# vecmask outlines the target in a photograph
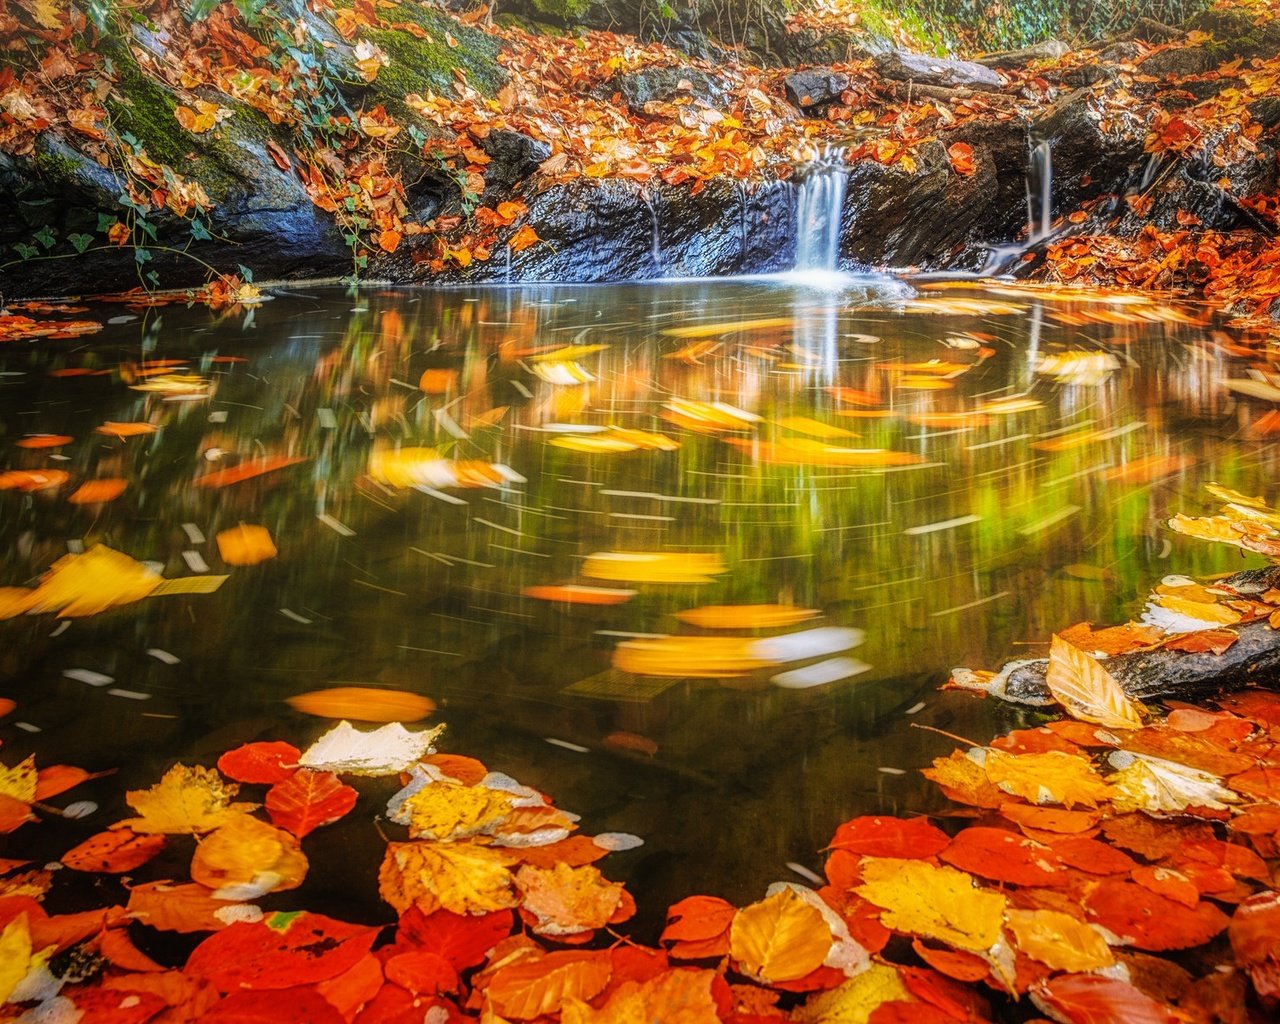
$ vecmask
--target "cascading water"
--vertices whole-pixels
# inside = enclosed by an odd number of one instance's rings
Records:
[[[832,158],[813,164],[799,185],[796,210],[796,251],[794,265],[796,271],[819,271],[834,272],[838,270],[842,212],[848,173],[843,164]]]
[[[1026,187],[1027,221],[1024,242],[989,247],[986,263],[978,273],[983,276],[1001,273],[1032,247],[1049,237],[1052,232],[1053,183],[1052,178],[1052,148],[1049,140],[1038,140],[1030,147],[1025,181]]]

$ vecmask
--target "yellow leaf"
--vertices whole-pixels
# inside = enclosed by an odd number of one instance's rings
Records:
[[[1171,594],[1161,594],[1152,598],[1153,602],[1175,614],[1214,625],[1226,626],[1238,623],[1242,617],[1240,613],[1229,607],[1213,602],[1200,601]]]
[[[683,584],[708,583],[713,576],[728,571],[719,555],[714,553],[686,552],[601,552],[590,555],[585,562],[581,573],[588,577],[614,581]]]
[[[466,786],[436,781],[424,787],[404,801],[404,808],[409,820],[410,834],[414,837],[445,841],[486,832],[490,826],[504,818],[512,809],[512,798],[507,794],[481,786]]]
[[[771,317],[736,321],[710,322],[675,328],[664,329],[661,333],[666,336],[678,338],[699,338],[738,332],[790,327],[794,321],[790,318]]]
[[[37,777],[34,755],[11,768],[0,765],[0,794],[28,804],[35,800]]]
[[[11,919],[0,933],[0,1004],[5,1003],[30,971],[41,966],[57,948],[50,946],[39,952],[33,950],[27,914],[23,913]]]
[[[907,933],[934,938],[966,950],[983,951],[994,945],[999,937],[1006,901],[1001,894],[978,889],[970,875],[949,867],[935,867],[923,861],[867,857],[862,863],[863,884],[857,887],[858,894],[882,909],[880,921],[888,927]]]
[[[1025,910],[1010,908],[1006,913],[1006,922],[1016,941],[1019,950],[1055,970],[1074,972],[1085,972],[1112,965],[1115,959],[1103,936],[1088,924],[1066,913],[1052,910]]]
[[[1073,646],[1058,635],[1053,635],[1046,681],[1049,690],[1073,717],[1108,727],[1128,730],[1143,728],[1138,706],[1126,695],[1120,685],[1098,660]]]
[[[213,890],[216,898],[243,900],[256,898],[266,893],[297,888],[306,876],[308,863],[296,837],[247,814],[237,813],[200,842],[191,863],[190,874],[194,881]]]
[[[232,815],[251,810],[257,805],[246,803],[230,803],[240,787],[224,780],[214,769],[178,764],[170,769],[156,785],[147,790],[127,791],[127,803],[142,816],[117,823],[140,833],[204,833],[214,830],[226,822]]]
[[[481,914],[518,905],[509,868],[518,859],[492,849],[467,843],[444,844],[423,842],[389,843],[379,874],[380,892],[384,900],[400,913],[415,905],[426,915],[443,908],[458,914]]]
[[[823,439],[857,437],[858,435],[846,429],[826,424],[808,417],[798,416],[782,417],[776,421],[777,425],[785,429]]]
[[[1037,804],[1061,804],[1069,808],[1078,804],[1095,807],[1111,798],[1114,791],[1101,777],[1088,759],[1061,751],[1013,755],[994,749],[986,749],[984,762],[987,778],[1002,790]]]
[[[1207,491],[1226,502],[1258,509],[1266,510],[1270,508],[1262,496],[1248,496],[1219,484],[1215,483],[1205,484]]]
[[[787,887],[772,895],[737,912],[730,927],[730,950],[741,971],[766,984],[796,980],[809,974],[823,964],[832,946],[831,932],[821,913]]]
[[[729,678],[742,675],[775,664],[771,660],[752,653],[753,637],[670,636],[660,638],[623,641],[616,646],[612,659],[613,668],[629,673],[667,677],[714,678]]]
[[[516,884],[522,895],[521,910],[536,916],[535,933],[548,936],[569,935],[602,927],[611,920],[623,897],[623,884],[606,881],[597,868],[590,865],[572,867],[562,862],[549,869],[525,865],[515,875]]]
[[[592,345],[573,345],[561,347],[553,350],[539,353],[531,357],[530,362],[561,362],[575,360],[607,350],[611,347],[605,344],[594,344]]]
[[[705,606],[676,613],[676,618],[687,624],[706,629],[748,629],[781,628],[799,623],[821,614],[818,610],[782,605],[760,604],[756,605],[741,605]]]
[[[32,594],[28,611],[34,613],[58,611],[61,618],[92,615],[119,604],[131,603],[150,595],[162,581],[162,577],[128,556],[99,544],[80,554],[68,554],[57,560],[45,574]]]
[[[866,1024],[874,1010],[884,1002],[911,1000],[912,996],[894,968],[884,964],[872,964],[869,968],[834,989],[815,995],[793,1012],[790,1019],[798,1024]]]
[[[275,557],[278,552],[269,532],[265,527],[247,524],[240,525],[220,532],[215,536],[221,559],[228,565],[243,566],[253,565]]]
[[[425,696],[401,691],[366,687],[351,686],[329,688],[288,697],[285,702],[297,711],[319,717],[381,723],[417,721],[430,715],[436,708],[435,702]]]

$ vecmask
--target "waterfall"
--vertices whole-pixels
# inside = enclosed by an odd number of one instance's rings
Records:
[[[797,271],[820,271],[835,272],[838,268],[842,210],[848,172],[842,164],[833,159],[813,164],[799,185],[796,212],[796,249],[794,266]]]
[[[649,211],[651,226],[650,255],[657,273],[660,277],[663,272],[663,261],[661,249],[658,212],[649,191],[642,191],[641,196]]]
[[[1052,226],[1052,150],[1049,140],[1039,140],[1031,150],[1026,181],[1028,209],[1028,221],[1027,236],[1028,242],[1033,244],[1049,236]]]

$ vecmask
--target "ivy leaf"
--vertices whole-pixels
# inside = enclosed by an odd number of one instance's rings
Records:
[[[92,244],[93,240],[92,235],[80,233],[73,233],[68,236],[68,240],[75,249],[77,253],[83,253]]]

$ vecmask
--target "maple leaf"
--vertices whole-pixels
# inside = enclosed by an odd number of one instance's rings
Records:
[[[308,864],[295,836],[246,814],[233,814],[197,846],[191,865],[191,876],[194,881],[213,889],[215,898],[234,900],[252,899],[270,892],[297,888],[306,876]]]
[[[1099,930],[1067,913],[1047,909],[1027,910],[1009,908],[1006,912],[1006,922],[1016,941],[1019,950],[1055,970],[1078,972],[1093,970],[1109,966],[1116,961],[1105,939]]]
[[[519,902],[509,867],[517,862],[516,858],[488,848],[465,843],[430,843],[429,842],[389,843],[379,874],[379,890],[383,899],[400,913],[414,905],[426,915],[442,908],[460,914],[479,914],[517,906]]]
[[[1094,658],[1055,635],[1051,647],[1046,683],[1053,696],[1075,717],[1111,728],[1126,729],[1141,729],[1142,722],[1137,705],[1129,699],[1113,676]]]
[[[979,889],[970,875],[948,867],[935,867],[923,861],[867,858],[862,865],[863,883],[855,889],[861,896],[882,909],[880,920],[894,930],[936,938],[964,949],[980,951],[990,948],[998,939],[1006,902],[1004,896]]]
[[[592,864],[574,867],[558,863],[551,870],[525,864],[515,875],[515,883],[522,896],[521,910],[537,918],[533,930],[538,934],[553,936],[570,935],[599,928],[610,922],[622,904],[624,893],[623,884],[608,882]]]
[[[832,945],[830,932],[821,913],[791,890],[784,888],[763,900],[742,909],[734,916],[730,931],[730,951],[742,972],[766,984],[801,978],[822,966]]]
[[[1170,760],[1125,750],[1112,752],[1108,759],[1112,766],[1118,769],[1108,780],[1116,791],[1113,801],[1117,810],[1122,813],[1134,810],[1141,810],[1153,815],[1182,813],[1192,807],[1202,807],[1214,810],[1229,810],[1229,805],[1239,802],[1238,795],[1221,784],[1222,780],[1214,775]]]
[[[597,1010],[579,999],[566,1000],[561,1015],[561,1024],[646,1024],[659,1020],[667,1024],[716,1024],[721,1020],[712,987],[718,977],[714,971],[679,967],[642,982],[626,980],[612,992],[607,1002]]]
[[[257,804],[231,802],[240,787],[223,781],[216,771],[199,766],[192,767],[177,763],[151,789],[127,792],[126,801],[141,817],[122,821],[117,824],[139,833],[206,833],[222,825],[233,815],[253,810]]]

